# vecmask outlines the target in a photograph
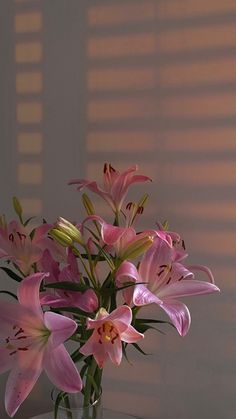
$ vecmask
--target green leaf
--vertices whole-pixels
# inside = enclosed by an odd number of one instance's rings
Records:
[[[135,322],[137,323],[135,324],[140,323],[148,323],[146,324],[150,323],[167,324],[175,328],[175,327],[171,322],[163,320],[159,320],[144,318],[138,318],[138,319],[136,318]]]
[[[17,296],[13,293],[9,291],[1,290],[0,289],[0,293],[4,293],[9,295],[13,297],[14,299],[18,300]]]
[[[88,312],[86,312],[76,307],[56,307],[58,308],[53,308],[53,311],[58,312],[56,311],[62,312],[62,311],[66,312],[70,312],[76,314],[81,317],[85,318],[89,317],[92,318],[96,316],[92,313]]]
[[[151,355],[147,353],[142,350],[140,346],[136,343],[132,343],[132,344],[138,351],[144,355]]]
[[[93,242],[99,250],[100,252],[104,257],[111,269],[112,270],[116,269],[115,268],[115,266],[111,257],[108,253],[104,251],[104,249],[99,246],[98,243],[94,242]]]
[[[146,282],[136,282],[136,283],[132,281],[127,281],[129,282],[126,282],[124,286],[120,287],[116,287],[115,290],[118,291],[122,290],[129,287],[138,285],[142,284],[146,284]]]
[[[148,325],[144,324],[141,324],[137,325],[136,323],[135,327],[137,331],[138,330],[141,333],[145,333],[147,330],[151,329],[155,330],[164,335],[166,334],[161,330],[160,329],[153,326]]]
[[[133,365],[128,358],[126,349],[127,345],[127,343],[124,343],[122,340],[122,352],[127,362],[131,365]]]
[[[47,284],[44,285],[45,288],[52,288],[68,290],[72,291],[85,292],[88,288],[92,288],[84,284],[79,284],[71,282],[65,281],[61,281],[59,282],[58,282]]]
[[[25,221],[23,225],[24,225],[25,228],[35,217],[33,216],[31,217],[30,217]]]
[[[55,401],[54,412],[54,419],[57,419],[58,415],[58,411],[59,407],[61,401],[64,396],[65,393],[61,391],[60,394],[59,392]]]
[[[6,274],[7,272],[7,275],[13,279],[18,282],[20,282],[24,279],[15,273],[15,272],[8,268],[4,267],[0,267],[0,269],[2,269]]]

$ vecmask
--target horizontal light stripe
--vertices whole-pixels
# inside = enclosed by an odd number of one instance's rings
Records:
[[[42,165],[39,163],[20,163],[18,166],[18,182],[21,184],[34,185],[38,185],[42,183]]]
[[[20,64],[27,63],[39,63],[42,59],[42,43],[38,41],[34,41],[36,42],[27,42],[17,43],[15,49],[15,58],[16,62]]]
[[[170,29],[161,31],[157,37],[157,47],[160,52],[165,53],[170,53],[186,51],[193,51],[201,49],[203,50],[212,48],[215,49],[231,47],[236,47],[236,24],[227,22],[226,24],[204,25],[197,27],[189,26],[191,27],[184,27],[176,29]]]
[[[24,154],[38,154],[42,152],[42,134],[40,133],[35,132],[25,133],[24,132],[18,134],[17,139],[18,152]]]
[[[115,57],[145,55],[153,54],[156,49],[156,42],[155,35],[151,33],[138,33],[136,34],[132,34],[116,36],[107,36],[91,37],[88,39],[87,50],[87,54],[89,58],[102,58]]]
[[[34,12],[26,13],[19,13],[15,15],[15,32],[18,33],[26,33],[37,32],[41,30],[42,28],[42,13],[38,11]]]
[[[151,151],[155,149],[158,145],[158,137],[155,132],[147,131],[141,131],[131,130],[129,131],[97,131],[89,132],[87,136],[86,147],[89,152],[104,152],[104,150],[111,151],[115,151],[126,152],[135,150],[136,152],[141,151]]]
[[[214,271],[214,275],[215,281],[219,286],[220,288],[223,284],[224,290],[229,291],[235,292],[235,266],[229,267],[230,266],[225,266],[225,264],[223,264],[219,267],[213,267]]]
[[[210,188],[210,186],[231,186],[236,184],[236,169],[235,160],[226,161],[218,160],[220,161],[216,161],[196,162],[191,162],[191,161],[179,163],[177,162],[167,163],[163,168],[163,178],[167,184],[174,185],[178,184],[182,187],[185,185],[199,186],[201,185],[205,188]]]
[[[207,93],[199,95],[189,96],[184,96],[180,95],[171,97],[171,96],[164,98],[161,103],[162,110],[162,114],[164,117],[185,118],[183,119],[192,118],[203,118],[232,117],[236,117],[236,94],[233,92],[226,93]]]
[[[38,102],[21,102],[17,104],[17,122],[20,123],[40,123],[42,120],[42,113],[43,115],[42,107],[42,103]]]
[[[157,3],[157,16],[161,19],[183,19],[189,17],[212,15],[228,13],[231,12],[236,11],[236,4],[234,0],[216,0],[212,1],[200,0],[189,0],[185,1],[167,0],[169,1],[164,0]]]
[[[236,82],[236,57],[224,57],[222,58],[206,59],[203,61],[198,61],[190,62],[172,63],[164,66],[160,66],[158,72],[158,79],[162,87],[177,87],[209,85],[219,83]]]
[[[87,81],[88,90],[92,91],[121,90],[119,89],[137,90],[141,90],[147,88],[155,87],[156,83],[156,72],[154,68],[150,67],[123,67],[119,68],[108,68],[88,70]]]
[[[31,198],[23,197],[19,199],[22,206],[24,215],[29,216],[36,216],[41,214],[42,212],[43,205],[42,204],[42,200],[39,198]]]
[[[193,151],[200,152],[198,151],[215,152],[220,152],[218,151],[226,152],[232,150],[232,151],[236,150],[236,131],[234,128],[230,128],[208,127],[210,128],[205,128],[187,129],[183,131],[179,130],[168,130],[163,134],[165,143],[165,149],[169,152],[174,152],[178,151],[189,152]]]
[[[25,72],[23,73],[18,73],[16,76],[16,92],[20,94],[23,93],[38,93],[42,91],[42,83],[43,85],[42,78],[42,73],[40,72]]]
[[[183,202],[183,200],[174,207],[172,211],[169,209],[173,214],[182,215],[186,220],[192,219],[196,219],[196,218],[204,220],[215,221],[217,220],[221,222],[234,221],[236,217],[236,200],[226,201],[219,201],[221,200],[215,201],[213,200],[209,202],[189,202],[186,195],[186,201]]]
[[[88,12],[88,20],[89,26],[110,26],[122,24],[124,23],[141,22],[153,20],[155,16],[155,7],[153,1],[146,1],[144,2],[128,2],[121,4],[110,4],[94,6],[89,7]]]
[[[138,98],[137,99],[130,97],[126,98],[106,100],[91,100],[88,104],[87,114],[89,122],[93,122],[109,120],[125,119],[134,118],[145,118],[149,117],[156,116],[157,112],[156,105],[156,100],[148,97]]]
[[[193,232],[192,228],[189,230],[185,229],[184,238],[187,250],[191,248],[191,254],[198,252],[204,253],[205,254],[223,257],[235,257],[236,239],[235,231],[221,230],[216,231],[207,229],[194,231]]]

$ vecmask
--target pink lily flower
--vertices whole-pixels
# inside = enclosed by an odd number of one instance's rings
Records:
[[[85,292],[73,291],[62,289],[48,289],[40,294],[40,301],[42,305],[47,305],[54,308],[61,307],[77,307],[86,312],[92,312],[98,309],[98,304],[99,306],[97,295],[93,289],[87,289]],[[48,250],[45,250],[41,262],[41,266],[42,270],[49,273],[49,275],[46,279],[46,283],[62,282],[66,281],[77,284],[81,283],[81,275],[79,271],[76,258],[71,251],[68,252],[67,261],[67,265],[60,272],[59,263],[54,260]]]
[[[104,163],[103,187],[99,186],[96,181],[92,181],[83,179],[74,179],[69,182],[70,185],[74,184],[78,186],[79,191],[85,187],[102,197],[111,207],[114,212],[118,212],[121,208],[129,187],[132,184],[136,183],[145,182],[151,179],[149,177],[141,175],[132,174],[138,170],[138,166],[136,165],[131,167],[125,171],[121,173],[114,169],[111,165],[112,164]]]
[[[100,216],[95,215],[91,215],[84,220],[82,224],[82,231],[84,230],[84,226],[87,221],[91,220],[96,221],[100,224],[101,228],[101,237],[102,241],[101,246],[105,245],[114,249],[116,254],[120,259],[124,258],[127,253],[131,250],[137,247],[140,255],[143,247],[143,252],[146,251],[146,246],[147,248],[151,244],[153,237],[157,235],[157,232],[154,230],[146,230],[138,234],[133,227],[121,227],[106,223]]]
[[[198,295],[219,292],[219,288],[213,283],[213,277],[209,269],[203,266],[194,266],[194,270],[204,271],[208,276],[211,282],[205,282],[194,279],[194,275],[187,267],[180,263],[187,255],[186,252],[177,250],[164,238],[156,237],[152,246],[144,255],[138,269],[130,262],[124,261],[118,269],[116,277],[116,283],[119,288],[126,283],[132,281],[136,283],[144,282],[144,284],[138,284],[133,287],[129,287],[122,291],[126,303],[130,305],[143,306],[153,303],[157,304],[167,313],[180,335],[183,336],[188,332],[191,321],[190,313],[186,305],[179,301],[178,298],[193,295]]]
[[[32,266],[36,261],[37,263],[42,255],[40,243],[44,238],[50,228],[49,224],[43,224],[36,229],[32,240],[27,229],[23,225],[18,222],[14,220],[4,227],[0,227],[0,258],[4,258],[12,260],[19,268],[25,275],[30,274],[32,270]]]
[[[132,312],[129,306],[120,306],[109,314],[104,308],[101,308],[98,313],[95,320],[88,318],[87,321],[87,329],[94,329],[93,333],[86,343],[80,348],[80,352],[86,356],[93,355],[99,367],[103,369],[104,362],[109,358],[114,363],[118,365],[120,364],[122,357],[122,346],[121,342],[132,343],[136,342],[144,337],[144,335],[140,333],[131,325],[132,317]]]
[[[36,273],[24,279],[20,284],[18,291],[18,297],[19,303],[12,303],[8,301],[0,301],[0,334],[1,338],[0,355],[0,372],[2,373],[11,369],[6,385],[5,402],[6,411],[10,417],[14,416],[19,407],[27,397],[31,391],[43,370],[45,370],[49,378],[54,384],[62,390],[71,393],[80,391],[82,387],[82,382],[79,374],[71,358],[63,344],[75,331],[77,327],[76,322],[67,317],[51,312],[43,312],[40,305],[39,296],[39,290],[40,284],[45,275],[42,273]]]

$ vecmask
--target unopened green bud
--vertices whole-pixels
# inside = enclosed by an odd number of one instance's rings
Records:
[[[169,229],[169,224],[168,220],[165,220],[162,224],[163,229],[166,231],[170,230]]]
[[[4,214],[2,215],[0,215],[0,227],[4,229],[8,226],[7,225],[6,219]]]
[[[86,193],[83,193],[82,196],[82,201],[86,211],[88,215],[93,215],[95,214],[95,210],[91,200],[90,199]]]
[[[145,236],[137,240],[129,245],[122,256],[122,259],[132,259],[137,257],[141,255],[147,251],[152,245],[154,240],[154,237],[150,235],[146,236]]]
[[[84,244],[83,238],[81,233],[76,226],[71,223],[67,220],[61,217],[60,216],[57,222],[57,229],[64,233],[72,239],[73,241],[78,243],[82,245]]]
[[[12,200],[13,202],[13,206],[16,213],[21,221],[22,221],[22,211],[23,213],[21,205],[17,197],[14,196]]]
[[[54,239],[60,244],[65,247],[74,245],[73,244],[73,240],[68,235],[61,231],[57,229],[51,229],[49,233],[50,237],[52,237]]]

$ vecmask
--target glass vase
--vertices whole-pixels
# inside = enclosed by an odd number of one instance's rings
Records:
[[[102,395],[97,399],[93,401],[90,405],[84,407],[84,399],[82,393],[77,393],[73,394],[67,394],[62,398],[58,407],[57,419],[101,419],[103,418]],[[52,399],[55,405],[56,400],[60,392],[56,390],[52,390]]]

